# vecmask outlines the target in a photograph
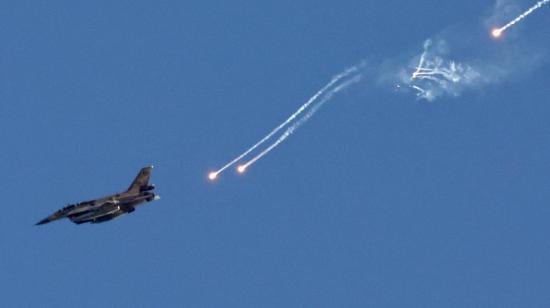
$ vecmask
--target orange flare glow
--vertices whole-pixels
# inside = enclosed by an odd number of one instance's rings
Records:
[[[210,172],[208,176],[209,180],[213,181],[214,180],[217,178],[218,174],[219,173],[214,172]]]

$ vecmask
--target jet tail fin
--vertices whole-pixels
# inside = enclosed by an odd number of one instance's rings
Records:
[[[141,169],[140,171],[128,189],[128,192],[139,192],[142,187],[147,187],[149,182],[149,180],[153,166],[149,166]]]

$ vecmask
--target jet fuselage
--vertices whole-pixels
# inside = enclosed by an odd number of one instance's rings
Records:
[[[88,222],[93,223],[99,223],[111,220],[123,214],[133,212],[137,206],[143,203],[159,199],[160,197],[153,192],[156,186],[148,184],[152,166],[141,169],[135,180],[127,191],[120,193],[92,200],[69,205],[57,211],[51,215],[37,223],[37,225],[43,224],[66,217],[75,223],[80,224]]]

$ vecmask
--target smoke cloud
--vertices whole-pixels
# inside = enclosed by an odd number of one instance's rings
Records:
[[[418,53],[403,60],[398,65],[396,61],[387,61],[392,63],[389,70],[387,63],[381,70],[380,82],[387,84],[389,82],[414,92],[419,99],[434,101],[442,97],[458,97],[468,91],[479,91],[488,86],[519,77],[542,66],[543,62],[548,61],[547,55],[550,49],[548,42],[541,39],[539,35],[531,35],[535,30],[522,34],[521,29],[509,29],[506,34],[498,38],[490,36],[491,28],[502,24],[520,12],[520,7],[510,0],[498,0],[488,16],[479,22],[469,23],[444,30],[433,38],[425,40]]]

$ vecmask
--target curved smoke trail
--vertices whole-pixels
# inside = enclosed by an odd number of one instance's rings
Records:
[[[317,110],[333,97],[333,95],[345,89],[352,84],[359,82],[363,76],[360,74],[354,77],[331,90],[316,104],[311,108],[312,109],[291,126],[271,145],[256,156],[238,168],[239,172],[244,172],[249,166],[253,164],[266,155],[288,138],[291,135],[303,124],[308,121],[310,117],[314,115]]]
[[[353,66],[334,76],[329,83],[328,83],[316,93],[305,103],[296,111],[291,115],[288,118],[260,140],[238,156],[216,171],[210,174],[210,176],[212,179],[225,170],[239,161],[268,140],[275,134],[286,126],[302,113],[307,108],[313,103],[322,95],[335,84],[342,79],[357,71],[366,65],[363,62],[355,66]]]

